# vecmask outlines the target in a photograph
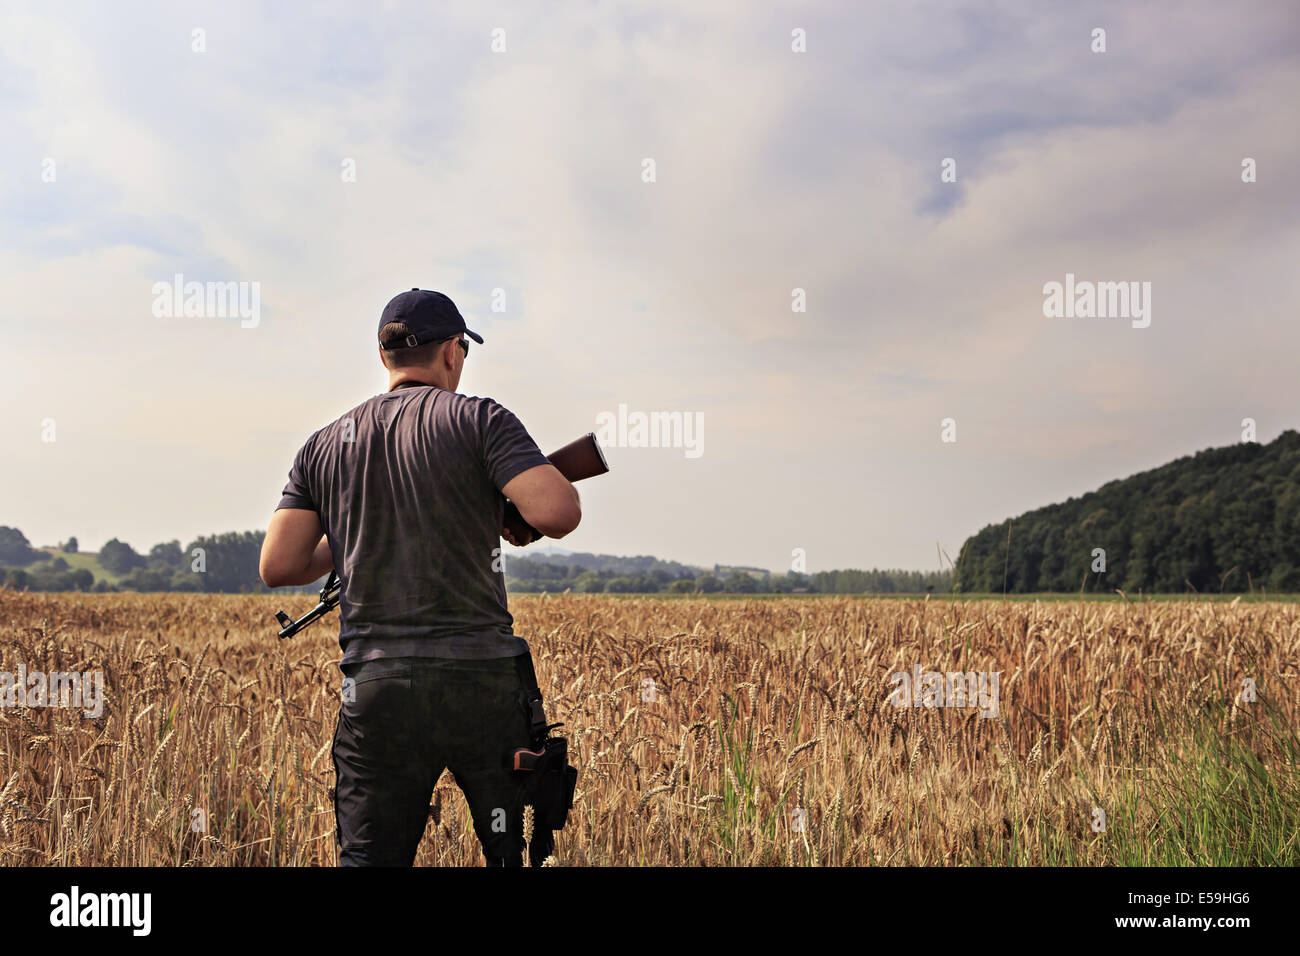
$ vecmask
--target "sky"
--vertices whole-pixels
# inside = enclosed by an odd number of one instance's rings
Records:
[[[1246,417],[1264,443],[1300,423],[1300,122],[1300,7],[1293,3],[395,3],[5,3],[0,17],[0,521],[44,546],[75,536],[86,551],[115,536],[144,551],[157,542],[267,526],[295,452],[311,433],[387,386],[374,341],[384,302],[412,286],[446,292],[486,343],[471,346],[459,391],[492,397],[516,413],[547,452],[620,413],[679,412],[700,425],[696,447],[606,447],[611,473],[582,484],[583,525],[558,544],[576,550],[787,570],[799,548],[809,571],[846,567],[937,569],[979,528],[1206,448],[1240,442]],[[1068,279],[1149,287],[1149,316],[1044,315],[1045,285]],[[155,285],[183,281],[257,288],[256,316],[168,314]]]

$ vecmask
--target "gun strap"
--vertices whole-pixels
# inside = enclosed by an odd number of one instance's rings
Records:
[[[525,693],[530,723],[530,734],[535,742],[545,737],[547,730],[547,722],[545,716],[542,697],[536,677],[530,652],[526,651],[515,657],[516,669]]]

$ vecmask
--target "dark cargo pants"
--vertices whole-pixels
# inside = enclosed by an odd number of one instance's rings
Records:
[[[514,658],[467,660],[407,657],[345,665],[344,674],[354,682],[341,703],[332,752],[336,776],[335,817],[341,866],[411,866],[427,823],[432,791],[444,768],[449,767],[465,797],[488,866],[520,866],[524,843],[522,828],[524,793],[507,764],[507,754],[530,744],[527,706]],[[551,851],[552,833],[534,830],[529,859],[536,865]]]

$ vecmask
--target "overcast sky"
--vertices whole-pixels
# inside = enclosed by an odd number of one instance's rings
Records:
[[[265,526],[305,437],[387,385],[374,345],[378,314],[391,295],[415,286],[446,291],[487,344],[471,347],[460,391],[493,397],[517,413],[547,452],[596,426],[601,412],[678,411],[703,418],[701,449],[609,447],[611,474],[583,485],[584,521],[564,548],[785,569],[801,547],[811,571],[843,566],[933,568],[980,527],[1204,448],[1240,441],[1242,418],[1255,418],[1261,442],[1300,424],[1300,122],[1300,7],[1293,3],[742,3],[5,3],[0,16],[0,519],[43,546],[73,535],[89,550],[116,536],[143,550],[162,540]],[[1045,318],[1043,286],[1075,279],[1152,283],[1148,328],[1121,318]],[[157,317],[153,287],[181,273],[186,281],[259,283],[258,324],[229,317]],[[956,421],[956,442],[941,441],[943,419]],[[1244,159],[1254,159],[1257,182],[1242,182]],[[804,289],[807,311],[792,311],[793,289]],[[942,182],[944,159],[955,160],[956,182]]]

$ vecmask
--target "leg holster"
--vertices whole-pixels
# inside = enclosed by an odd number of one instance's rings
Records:
[[[572,805],[578,770],[568,764],[567,738],[550,736],[550,731],[563,723],[547,724],[542,697],[536,678],[530,652],[515,657],[517,671],[520,677],[522,702],[529,718],[530,747],[514,749],[508,758],[509,766],[524,787],[525,803],[534,807],[534,830],[562,830]]]

